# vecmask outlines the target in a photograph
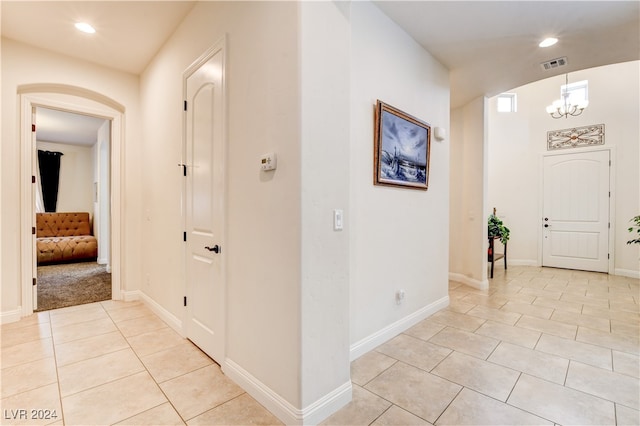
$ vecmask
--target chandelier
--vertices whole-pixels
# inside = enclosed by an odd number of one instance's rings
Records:
[[[568,88],[568,74],[565,75],[565,89],[561,95],[563,99],[556,100],[546,108],[546,112],[550,114],[552,118],[556,119],[564,117],[566,118],[570,115],[575,116],[581,115],[583,111],[588,105],[588,101],[586,100],[573,104],[569,101],[570,94]]]

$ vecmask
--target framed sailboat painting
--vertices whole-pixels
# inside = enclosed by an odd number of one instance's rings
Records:
[[[381,101],[377,100],[375,111],[374,158],[374,184],[398,186],[414,189],[427,190],[428,186],[431,128],[429,124]]]

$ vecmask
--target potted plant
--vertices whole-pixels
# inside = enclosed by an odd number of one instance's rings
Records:
[[[627,241],[627,244],[640,244],[640,215],[638,215],[631,219],[630,221],[634,223],[631,227],[627,228],[629,232],[636,236],[637,237]]]
[[[509,240],[510,232],[509,228],[504,225],[502,221],[496,215],[496,210],[494,207],[493,212],[489,217],[488,222],[488,238],[499,238],[503,245]]]

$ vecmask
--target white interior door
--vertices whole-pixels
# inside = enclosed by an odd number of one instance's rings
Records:
[[[608,272],[609,222],[609,184],[610,154],[608,150],[544,156],[543,185],[544,189],[542,226],[543,230],[543,266],[604,272]]]
[[[225,300],[223,231],[224,227],[224,95],[223,90],[224,52],[221,48],[213,51],[201,61],[186,78],[186,201],[186,229],[187,329],[187,337],[220,364],[224,360]]]

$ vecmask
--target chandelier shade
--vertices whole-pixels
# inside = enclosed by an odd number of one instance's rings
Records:
[[[570,100],[570,94],[568,88],[568,74],[565,75],[565,89],[561,95],[562,99],[555,100],[552,104],[546,107],[546,111],[552,118],[556,119],[564,117],[568,119],[568,116],[577,116],[581,114],[588,105],[588,101],[585,100],[572,104]]]

